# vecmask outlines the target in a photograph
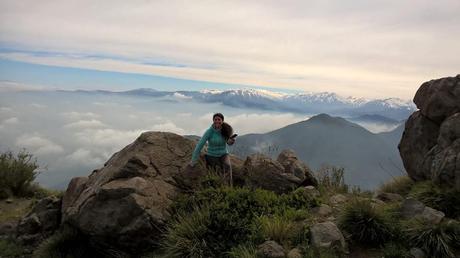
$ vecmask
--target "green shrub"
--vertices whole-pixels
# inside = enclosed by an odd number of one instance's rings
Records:
[[[83,258],[87,257],[116,258],[121,258],[128,257],[128,255],[121,251],[99,243],[96,245],[89,241],[88,237],[82,234],[78,231],[65,225],[61,230],[42,242],[38,248],[34,252],[33,257],[42,258]]]
[[[316,176],[318,180],[318,190],[322,193],[348,193],[348,186],[345,182],[344,177],[344,168],[332,166],[323,166],[316,172]]]
[[[183,195],[177,198],[172,207],[171,214],[190,214],[196,212],[196,209],[201,209],[205,208],[209,210],[209,218],[206,225],[207,231],[205,239],[207,248],[215,255],[221,255],[229,251],[233,248],[241,244],[256,242],[260,240],[257,229],[257,218],[263,216],[283,216],[292,220],[301,220],[309,216],[306,210],[311,207],[317,205],[318,201],[306,195],[302,195],[301,191],[295,191],[291,193],[282,195],[278,195],[273,192],[259,189],[253,190],[246,188],[233,187],[235,188],[223,187],[217,188],[211,187],[196,192],[191,195]],[[173,245],[173,241],[170,241],[169,245]]]
[[[457,222],[445,222],[438,224],[429,224],[419,220],[413,220],[408,225],[406,232],[411,244],[424,250],[429,257],[455,257],[454,253],[454,249],[459,247],[460,239],[460,224]]]
[[[206,247],[211,254],[219,255],[228,252],[231,248],[250,241],[254,221],[257,216],[273,214],[277,210],[281,209],[279,197],[271,191],[257,190],[253,191],[245,188],[232,188],[225,187],[221,188],[210,188],[199,191],[190,196],[184,195],[177,199],[172,208],[172,213],[183,214],[190,214],[196,212],[196,209],[209,209],[209,216],[206,226]],[[170,245],[173,245],[173,241],[170,241]]]
[[[460,191],[456,190],[452,188],[444,188],[437,185],[431,181],[426,181],[422,182],[417,182],[412,188],[408,195],[420,201],[426,205],[430,207],[444,212],[447,217],[456,218],[460,218]]]
[[[231,258],[257,258],[256,249],[254,246],[250,245],[240,245],[232,249],[228,254],[228,256]]]
[[[272,240],[284,246],[290,247],[291,242],[298,233],[299,229],[296,224],[285,216],[260,216],[257,221],[260,225],[259,231],[264,240]]]
[[[303,188],[299,188],[287,194],[283,194],[280,196],[281,202],[282,202],[284,207],[287,207],[298,210],[299,209],[308,209],[319,206],[320,202],[318,198],[314,197],[310,194],[306,193],[304,189]]]
[[[178,214],[170,224],[167,230],[162,246],[168,257],[212,257],[213,248],[212,243],[208,243],[213,240],[208,238],[208,229],[210,225],[210,213],[208,208],[196,208],[193,212],[186,214]]]
[[[357,200],[352,201],[344,207],[339,219],[339,224],[340,228],[350,234],[351,234],[351,239],[361,244],[373,246],[381,245],[390,240],[394,237],[393,226],[395,222],[390,219],[390,216],[381,209],[374,207],[369,200]]]
[[[413,186],[415,182],[408,176],[400,176],[398,177],[394,177],[391,181],[387,182],[380,187],[378,191],[383,192],[399,194],[403,196],[407,196]]]
[[[230,176],[229,174],[224,172],[221,168],[217,166],[215,167],[206,167],[206,163],[202,160],[200,160],[197,165],[196,169],[200,169],[205,174],[199,179],[198,184],[199,182],[198,188],[202,190],[208,188],[218,188],[228,186],[230,186]],[[237,182],[233,182],[234,184],[236,183],[237,185]]]
[[[411,256],[407,248],[398,243],[390,242],[384,246],[383,253],[383,257],[386,258],[410,258]]]
[[[21,196],[28,196],[32,194],[30,190],[30,185],[35,179],[38,174],[36,169],[39,167],[37,163],[36,159],[34,159],[32,154],[30,154],[24,150],[22,150],[15,155],[13,152],[9,151],[0,154],[0,197],[5,199],[8,195]]]
[[[16,243],[12,240],[8,239],[0,239],[0,257],[22,257],[22,256],[24,252],[24,247],[21,245]]]

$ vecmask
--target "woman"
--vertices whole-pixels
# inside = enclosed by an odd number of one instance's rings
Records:
[[[200,154],[201,150],[206,142],[208,142],[207,154],[205,155],[206,167],[209,168],[214,168],[218,167],[230,175],[230,184],[232,187],[232,169],[228,150],[226,145],[233,145],[235,141],[235,135],[233,135],[233,129],[229,124],[224,122],[224,117],[221,113],[217,113],[213,115],[213,124],[206,131],[196,146],[192,155],[192,159],[190,163],[192,167],[196,164]]]

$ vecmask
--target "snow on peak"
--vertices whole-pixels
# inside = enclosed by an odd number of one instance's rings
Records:
[[[220,94],[224,92],[223,90],[211,89],[204,89],[198,92],[201,92],[199,93],[208,94]]]
[[[244,88],[240,89],[231,89],[227,91],[229,94],[246,96],[259,97],[264,97],[272,99],[279,99],[283,97],[287,94],[279,92],[269,91],[271,90],[259,89],[247,88]]]

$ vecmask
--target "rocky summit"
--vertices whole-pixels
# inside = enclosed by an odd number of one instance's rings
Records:
[[[453,77],[448,77],[430,81],[423,83],[417,92],[414,98],[414,102],[419,110],[413,113],[406,122],[404,132],[401,140],[398,146],[405,168],[410,177],[415,181],[430,180],[460,190],[460,75]]]
[[[161,237],[166,222],[170,215],[168,209],[178,193],[192,190],[199,186],[199,178],[205,174],[206,170],[200,165],[193,167],[188,166],[196,142],[186,138],[172,133],[162,132],[145,132],[132,143],[113,155],[102,168],[95,170],[87,177],[78,177],[71,180],[62,201],[62,222],[73,226],[89,236],[95,241],[117,246],[127,250],[134,251],[156,245]],[[314,184],[315,180],[309,168],[298,160],[294,152],[287,150],[280,154],[279,162],[262,155],[250,156],[244,161],[235,156],[231,157],[234,173],[234,183],[255,188],[262,188],[280,193],[286,192],[306,184]],[[267,171],[271,176],[266,176]]]

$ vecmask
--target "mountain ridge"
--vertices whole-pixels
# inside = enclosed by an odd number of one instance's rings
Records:
[[[239,136],[234,147],[229,148],[232,153],[243,158],[251,154],[259,152],[275,157],[282,149],[291,149],[297,153],[299,158],[315,170],[319,169],[324,165],[331,165],[345,168],[345,178],[350,185],[357,185],[365,189],[371,189],[394,176],[401,176],[402,162],[398,152],[395,140],[403,131],[399,130],[390,134],[373,133],[361,126],[340,117],[335,117],[325,114],[320,114],[307,120],[299,122],[262,134],[250,134]]]
[[[164,91],[148,88],[140,88],[126,91],[88,90],[66,91],[73,92],[124,95],[152,97],[171,97],[194,100],[206,103],[221,103],[228,106],[243,108],[253,108],[266,110],[290,112],[305,114],[311,114],[326,113],[348,117],[354,117],[369,114],[384,116],[390,119],[397,120],[402,120],[407,118],[416,108],[411,100],[405,100],[398,98],[368,99],[351,97],[344,97],[335,93],[327,92],[314,93],[310,92],[298,93],[283,93],[266,90],[252,89],[208,90],[194,91],[181,90],[173,91]]]

